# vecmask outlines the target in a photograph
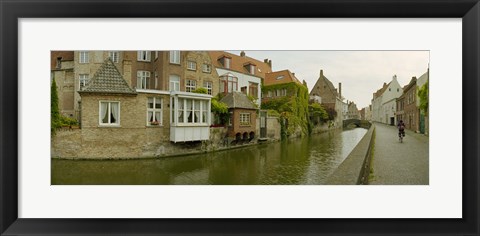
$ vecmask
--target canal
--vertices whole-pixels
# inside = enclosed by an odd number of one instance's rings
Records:
[[[137,185],[165,185],[169,184],[184,185],[289,185],[312,185],[323,184],[327,178],[341,163],[365,134],[368,130],[361,128],[331,131],[306,138],[289,140],[274,143],[257,145],[241,148],[196,155],[134,160],[66,160],[52,159],[52,171],[51,180],[53,185],[76,185],[80,184],[93,185],[114,185],[118,184]]]

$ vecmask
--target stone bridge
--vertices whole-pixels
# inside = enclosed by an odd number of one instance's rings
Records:
[[[369,121],[356,119],[346,119],[348,120],[343,120],[343,128],[351,126],[361,127],[366,128],[370,128],[371,124]]]

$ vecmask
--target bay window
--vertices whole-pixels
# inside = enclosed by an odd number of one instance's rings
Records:
[[[224,93],[230,93],[238,90],[238,80],[237,78],[232,76],[233,75],[229,75],[221,77],[220,84],[220,90]]]

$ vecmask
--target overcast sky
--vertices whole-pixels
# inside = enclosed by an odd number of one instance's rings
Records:
[[[263,61],[263,59],[267,58],[272,60],[273,71],[288,69],[293,72],[300,81],[305,80],[310,91],[318,79],[321,68],[325,75],[334,85],[338,90],[338,83],[342,82],[342,96],[349,101],[354,101],[359,109],[370,105],[372,97],[374,92],[382,87],[383,83],[389,83],[392,79],[393,75],[397,74],[397,79],[402,87],[407,84],[413,76],[419,77],[426,72],[429,65],[429,51],[245,51],[247,56]],[[229,51],[235,54],[239,55],[241,51]]]

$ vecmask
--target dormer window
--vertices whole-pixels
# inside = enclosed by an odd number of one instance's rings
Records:
[[[228,69],[230,68],[230,65],[231,59],[226,57],[224,59],[224,67]]]
[[[255,74],[255,72],[256,66],[250,62],[248,62],[244,64],[244,67],[248,72],[249,73],[253,75]]]
[[[231,67],[231,57],[225,56],[227,55],[223,55],[216,60],[218,61],[222,64],[225,69],[230,69]]]

